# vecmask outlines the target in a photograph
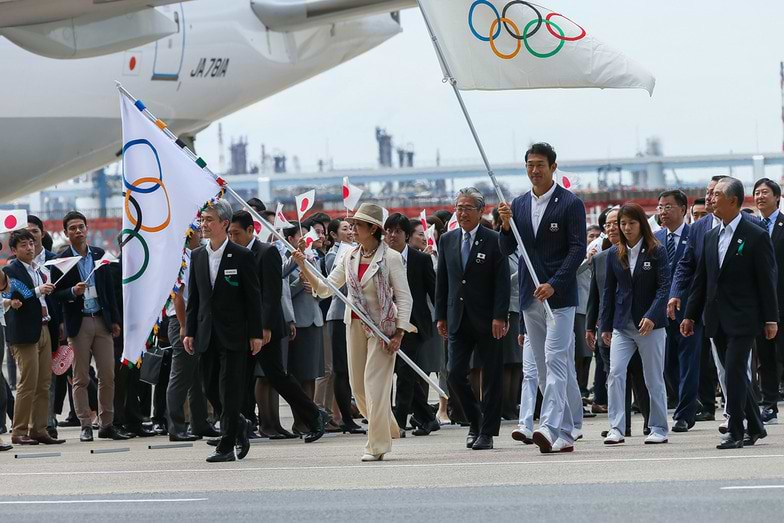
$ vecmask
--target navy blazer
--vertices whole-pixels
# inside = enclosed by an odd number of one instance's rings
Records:
[[[514,199],[511,205],[514,220],[539,280],[541,284],[548,283],[553,287],[555,293],[548,301],[552,309],[578,306],[577,271],[586,256],[586,214],[584,204],[577,196],[557,184],[555,190],[542,217],[535,238],[531,218],[531,191]],[[520,308],[521,312],[528,308],[534,301],[535,286],[522,256],[519,263],[520,299]],[[499,239],[502,253],[510,256],[518,247],[514,236],[511,230],[501,232]]]
[[[670,279],[670,288],[672,284],[672,279],[679,263],[685,253],[688,242],[691,226],[685,223],[675,252],[675,255],[673,261],[669,266],[671,278]],[[669,230],[663,227],[654,234],[656,238],[662,246],[664,246],[666,252],[667,241],[667,237],[669,234]],[[676,313],[676,320],[670,320],[670,323],[679,325],[685,311],[686,302],[682,301],[681,307],[680,311]]]
[[[38,343],[41,335],[42,325],[42,309],[39,298],[35,296],[35,284],[20,260],[15,259],[2,269],[8,278],[12,278],[17,280],[31,291],[30,297],[26,297],[17,290],[11,291],[11,299],[19,299],[23,305],[18,309],[9,308],[5,314],[7,326],[5,330],[6,340],[10,345],[19,344],[31,344]],[[51,300],[47,297],[47,310],[50,306]]]
[[[649,251],[644,244],[637,259],[633,276],[628,268],[622,267],[616,245],[609,249],[607,256],[607,268],[601,316],[601,333],[610,332],[614,329],[626,329],[631,320],[636,328],[645,317],[654,323],[654,329],[663,328],[667,325],[666,310],[670,278],[666,248],[661,245]]]
[[[498,233],[479,225],[465,271],[462,266],[461,247],[463,230],[459,228],[442,235],[439,244],[435,298],[436,320],[447,320],[447,327],[450,335],[457,333],[463,320],[469,321],[476,332],[482,335],[492,336],[492,320],[507,320],[510,300],[510,274],[508,258],[500,252]]]
[[[784,294],[784,212],[780,211],[774,224],[771,239],[774,250],[777,268],[777,300],[779,305],[780,323],[784,323]]]

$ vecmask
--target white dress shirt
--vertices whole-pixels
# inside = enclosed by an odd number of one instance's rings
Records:
[[[712,218],[712,224],[711,229],[715,228],[721,225],[722,222],[721,221],[718,217],[712,214],[711,216]]]
[[[636,265],[644,242],[643,242],[642,237],[634,247],[630,247],[629,248],[627,244],[628,254],[629,267],[632,277],[634,274]]]
[[[723,224],[720,231],[718,245],[719,267],[722,267],[726,254],[728,250],[735,231],[742,218],[742,213],[739,213],[730,223],[725,226]]]
[[[537,196],[532,189],[531,192],[532,199],[531,206],[531,219],[534,236],[535,238],[544,213],[551,199],[557,185],[554,181],[551,188],[542,196]]]
[[[48,309],[45,296],[41,291],[40,286],[44,285],[43,277],[35,260],[33,260],[31,264],[28,264],[20,260],[19,260],[22,264],[33,282],[35,294],[38,298],[42,308],[43,321],[49,321],[50,317],[48,313]]]
[[[228,236],[221,246],[215,252],[212,248],[212,242],[208,243],[206,248],[209,259],[209,271],[211,283],[211,286],[214,287],[222,257],[228,242]]]
[[[461,247],[462,249],[462,244],[465,240],[465,236],[466,232],[470,235],[471,245],[473,246],[476,236],[478,230],[481,225],[482,224],[480,224],[470,231],[466,231],[465,230],[461,228]],[[406,256],[407,258],[407,253]]]
[[[46,277],[48,280],[50,277],[50,272],[49,267],[43,266],[46,261],[46,249],[42,249],[40,253],[34,257],[34,261],[38,268]]]
[[[682,223],[680,227],[673,232],[669,232],[669,228],[667,231],[667,238],[668,240],[670,235],[673,235],[673,240],[677,250],[677,245],[678,245],[683,234],[683,231],[685,227],[685,223]]]
[[[409,247],[410,246],[406,245],[401,253],[401,255],[403,259],[403,263],[404,267],[407,267],[407,262]]]

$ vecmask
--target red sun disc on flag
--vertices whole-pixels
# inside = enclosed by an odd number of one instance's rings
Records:
[[[10,215],[5,218],[4,223],[5,228],[11,230],[17,226],[18,222],[16,216],[12,215]]]
[[[307,247],[310,247],[313,243],[314,242],[313,238],[307,237],[306,238],[306,243]]]
[[[262,228],[262,224],[259,222],[255,220],[254,221],[254,230],[256,234],[258,234],[260,233]]]
[[[137,61],[135,56],[132,56],[130,59],[129,64],[129,68],[132,72],[134,70],[137,64]]]
[[[567,189],[568,189],[571,187],[571,183],[569,179],[565,176],[564,175],[562,179],[563,183],[563,187]]]
[[[347,186],[343,186],[343,198],[345,199],[349,197],[350,193],[349,189]]]
[[[301,203],[300,212],[304,212],[308,209],[309,205],[309,199],[304,197]]]

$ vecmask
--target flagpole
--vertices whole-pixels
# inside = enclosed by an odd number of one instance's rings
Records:
[[[309,261],[304,261],[314,275],[319,279],[332,291],[333,295],[345,303],[374,333],[380,340],[389,345],[390,340],[360,307],[352,302],[316,267]],[[256,211],[231,187],[224,181],[224,188],[226,193],[230,195],[236,200],[257,220],[273,232],[273,236],[278,240],[291,252],[298,250],[287,241],[285,237],[280,233]],[[397,355],[434,389],[442,398],[448,398],[447,394],[440,388],[438,384],[402,351],[397,351]],[[136,104],[137,100],[120,83],[116,82],[118,90]],[[200,158],[182,143],[181,148],[194,162]],[[175,142],[179,142],[178,137],[171,132],[168,127],[160,127],[167,136]],[[154,123],[158,122],[157,118],[145,107],[141,112]],[[202,160],[201,169],[217,180],[221,178],[211,171]]]
[[[463,98],[456,81],[452,74],[448,63],[430,23],[427,13],[421,3],[417,1],[424,20],[445,75],[444,81],[450,84],[457,99],[481,156],[483,162],[500,202],[508,204],[489,161],[484,148]],[[539,286],[540,282],[524,245],[518,229],[512,216],[510,220],[510,228],[522,253],[524,261],[535,286]],[[554,318],[552,310],[547,300],[543,300],[546,316],[549,320]]]

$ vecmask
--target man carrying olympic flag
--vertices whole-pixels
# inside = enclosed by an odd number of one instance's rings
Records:
[[[124,345],[123,360],[133,364],[137,362],[169,296],[179,279],[187,232],[202,208],[222,190],[218,182],[184,153],[180,146],[163,131],[165,124],[159,120],[156,125],[141,113],[145,106],[121,95],[121,105],[123,136],[123,172],[124,194],[123,229],[121,234],[122,252]]]
[[[459,90],[494,90],[560,88],[637,88],[653,92],[656,79],[640,65],[595,38],[583,27],[566,16],[530,2],[519,0],[418,0],[445,77],[452,87],[500,200],[499,211],[504,222],[504,234],[500,235],[504,253],[520,251],[521,308],[532,348],[547,365],[538,372],[547,376],[540,428],[532,436],[542,452],[571,452],[580,427],[573,425],[569,406],[571,390],[576,388],[572,335],[574,312],[574,274],[585,254],[585,211],[582,202],[569,192],[557,188],[552,179],[556,167],[554,150],[548,144],[539,144],[526,154],[527,171],[535,190],[516,199],[510,209],[499,186]],[[531,439],[514,437],[528,443]]]

